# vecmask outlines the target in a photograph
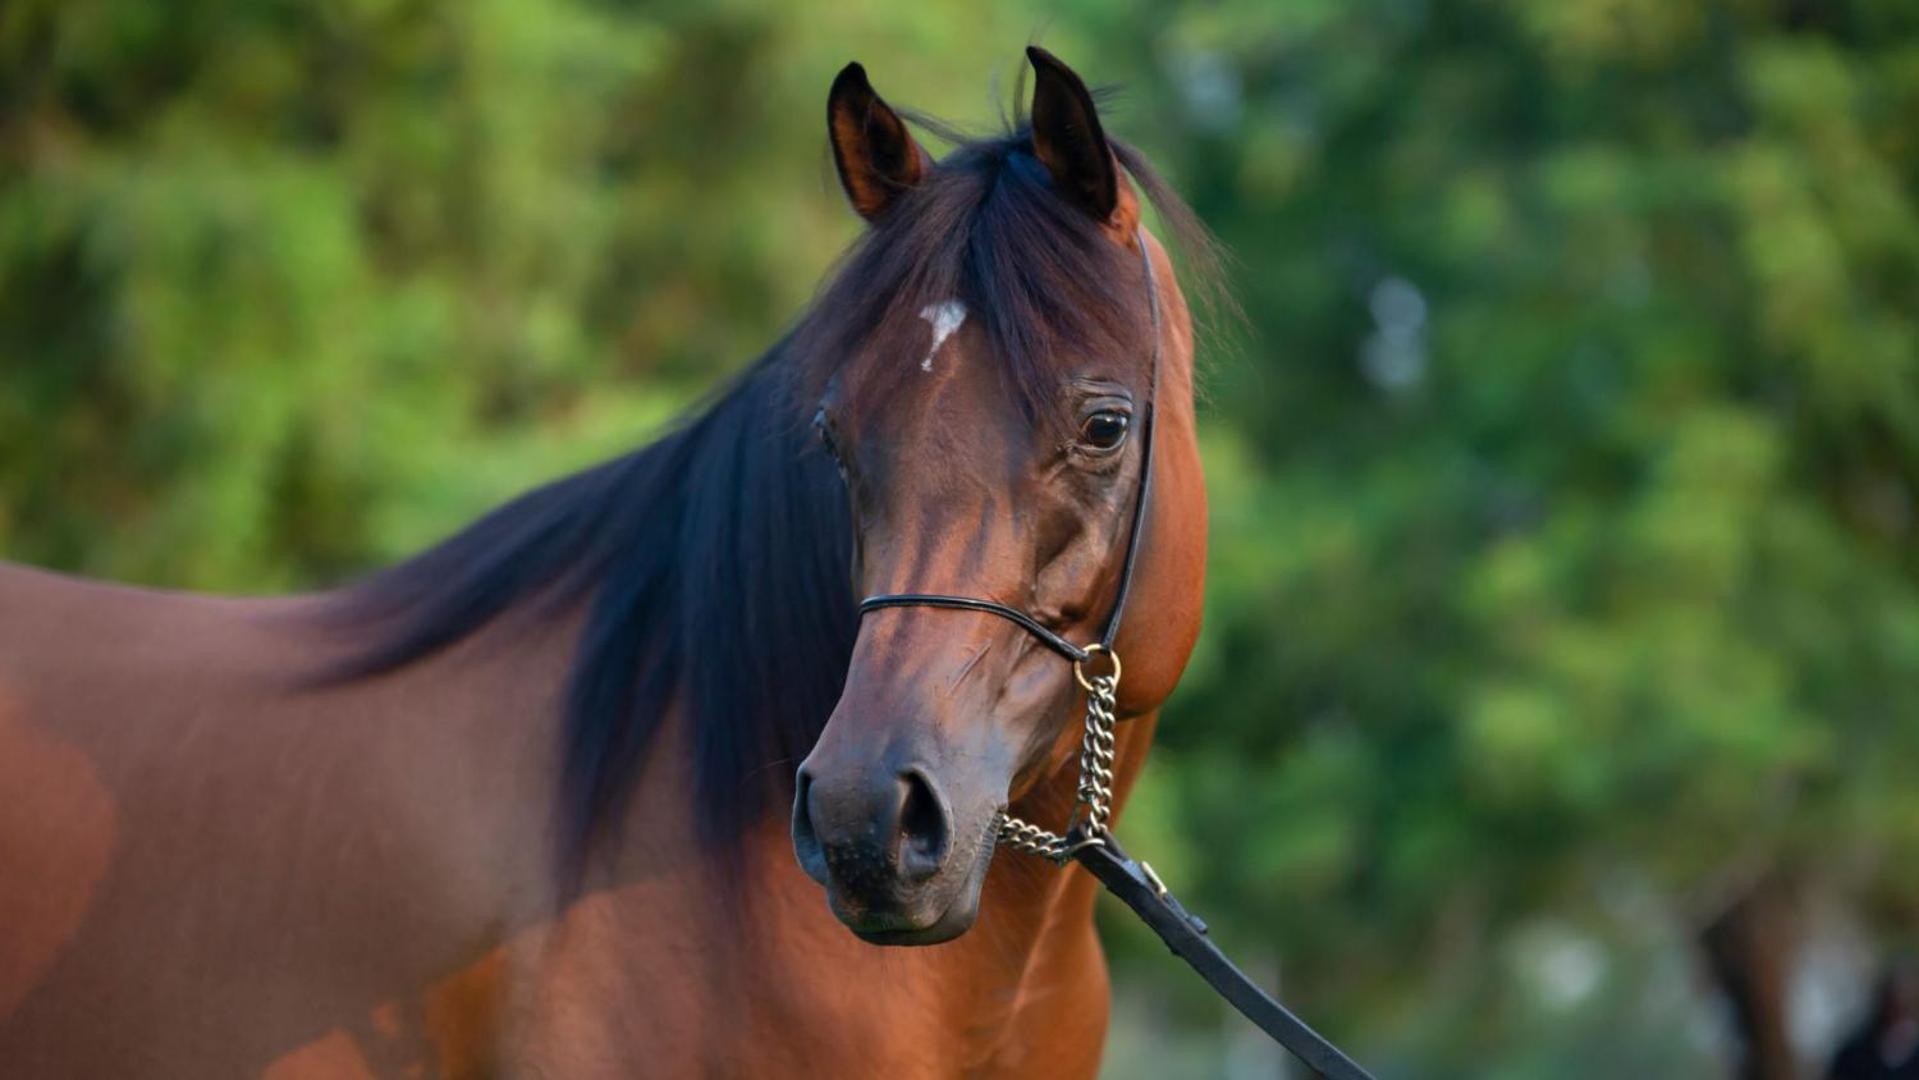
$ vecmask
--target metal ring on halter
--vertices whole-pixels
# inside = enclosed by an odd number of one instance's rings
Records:
[[[1084,657],[1073,661],[1073,673],[1080,686],[1088,693],[1093,693],[1097,690],[1084,672],[1085,661],[1097,656],[1103,655],[1111,661],[1112,669],[1109,675],[1096,676],[1096,678],[1111,678],[1116,686],[1122,672],[1120,659],[1114,651],[1105,644],[1093,643],[1083,647]]]

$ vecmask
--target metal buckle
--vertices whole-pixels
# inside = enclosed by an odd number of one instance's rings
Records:
[[[1138,865],[1143,875],[1160,899],[1164,900],[1168,894],[1168,889],[1151,866],[1143,860],[1139,860]]]

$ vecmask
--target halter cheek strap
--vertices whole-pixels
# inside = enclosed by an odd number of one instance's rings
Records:
[[[1148,303],[1152,344],[1150,367],[1150,395],[1144,406],[1141,430],[1141,473],[1133,505],[1125,554],[1114,603],[1097,643],[1090,646],[1077,645],[1026,612],[992,600],[932,593],[898,593],[873,595],[863,599],[857,608],[861,616],[878,609],[906,607],[930,607],[988,613],[1011,621],[1077,666],[1100,653],[1114,658],[1112,649],[1120,628],[1137,565],[1154,472],[1154,423],[1159,392],[1161,347],[1161,314],[1151,254],[1142,227],[1136,233]]]

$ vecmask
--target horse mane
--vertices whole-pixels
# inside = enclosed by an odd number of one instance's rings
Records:
[[[557,821],[572,869],[618,815],[665,715],[676,708],[691,726],[694,814],[710,843],[728,844],[791,791],[793,772],[817,740],[839,696],[858,626],[849,574],[853,548],[850,512],[839,476],[807,425],[822,386],[833,380],[855,409],[902,389],[898,372],[925,348],[924,304],[958,296],[983,322],[1006,377],[1031,418],[1041,419],[1057,392],[1059,357],[1138,352],[1144,327],[1138,270],[1093,222],[1057,196],[1023,125],[976,140],[933,126],[955,149],[856,242],[794,330],[714,397],[648,446],[523,494],[437,545],[336,593],[322,617],[353,632],[358,645],[327,677],[348,680],[395,671],[443,651],[515,608],[536,602],[549,612],[585,609],[565,692]],[[1115,141],[1115,153],[1187,254],[1188,271],[1209,282],[1216,264],[1211,238],[1135,151]]]

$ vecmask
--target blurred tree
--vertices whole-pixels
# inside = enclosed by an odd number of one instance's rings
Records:
[[[978,106],[981,71],[1007,66],[1025,26],[955,8],[823,17],[779,5],[451,2],[189,0],[173,4],[20,0],[0,10],[0,543],[11,557],[116,578],[204,588],[285,587],[332,577],[416,546],[523,484],[633,443],[695,393],[768,346],[857,226],[829,183],[818,106],[832,72],[845,61],[844,24],[863,20],[861,41],[930,104]],[[933,43],[975,42],[940,63],[918,63]]]
[[[1191,867],[1243,923],[1276,932],[1296,978],[1401,1017],[1407,1060],[1535,1073],[1515,1047],[1540,1040],[1541,989],[1500,958],[1545,911],[1577,940],[1644,941],[1650,912],[1709,937],[1757,1076],[1794,1073],[1779,1026],[1792,945],[1770,890],[1805,881],[1862,902],[1887,933],[1908,933],[1915,913],[1919,791],[1904,775],[1919,746],[1919,623],[1913,507],[1919,448],[1919,10],[1907,3],[1575,3],[1217,3],[1168,25],[1104,8],[1099,21],[1167,86],[1139,97],[1165,106],[1145,130],[1170,134],[1186,190],[1239,254],[1255,333],[1247,361],[1216,369],[1213,469],[1219,516],[1206,649],[1164,727],[1160,778],[1178,828],[1234,855]],[[1575,1044],[1541,1074],[1694,1074],[1682,1057],[1651,1069],[1630,1056],[1668,1016],[1630,1016],[1594,1057]],[[1765,933],[1725,932],[1753,909],[1769,913]],[[1606,989],[1598,977],[1570,979],[1582,998]]]

